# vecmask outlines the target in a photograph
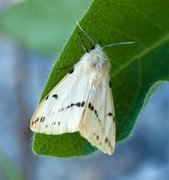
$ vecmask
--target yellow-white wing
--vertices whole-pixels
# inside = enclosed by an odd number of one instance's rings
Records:
[[[84,67],[82,62],[80,61],[71,72],[64,77],[61,81],[46,97],[40,104],[34,114],[31,120],[30,126],[31,130],[38,133],[53,134],[53,135],[62,134],[68,132],[75,132],[79,130],[79,126],[81,119],[83,113],[86,106],[86,101],[88,97],[90,89],[90,73],[87,73]]]
[[[83,116],[83,120],[81,121],[80,134],[88,140],[92,145],[97,147],[99,149],[105,153],[110,155],[113,153],[115,145],[115,116],[113,99],[112,94],[111,85],[109,77],[109,72],[106,72],[104,76],[97,82],[94,85],[91,91],[90,90],[90,95],[87,101],[87,105]]]
[[[39,133],[51,134],[56,135],[70,132],[74,132],[79,131],[82,136],[88,140],[91,144],[99,149],[105,153],[112,154],[115,146],[115,116],[113,100],[112,93],[110,85],[110,79],[109,74],[110,66],[109,61],[107,57],[102,48],[98,45],[96,45],[95,49],[90,51],[89,53],[85,53],[80,60],[76,65],[73,71],[66,75],[62,80],[46,97],[40,104],[34,114],[31,121],[30,127],[32,131]]]

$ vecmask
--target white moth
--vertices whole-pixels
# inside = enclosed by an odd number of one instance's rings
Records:
[[[110,78],[110,64],[109,59],[105,53],[100,45],[96,44],[94,48],[88,52],[85,53],[74,67],[72,71],[67,74],[53,89],[38,106],[31,120],[30,126],[31,130],[37,133],[41,133],[54,135],[58,135],[60,134],[78,132],[85,138],[94,146],[105,153],[110,155],[113,153],[115,146],[116,129],[115,122],[115,114]],[[128,44],[133,42],[124,42],[119,44]],[[90,40],[93,40],[83,31],[80,26],[81,30],[87,35]],[[108,47],[113,45],[108,45]]]

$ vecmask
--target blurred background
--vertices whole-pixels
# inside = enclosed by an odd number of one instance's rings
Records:
[[[23,0],[0,0],[0,10],[1,16],[4,16],[3,25],[6,33],[0,34],[0,100],[0,172],[0,180],[57,180],[55,179],[64,180],[110,180],[114,179],[119,180],[167,180],[169,177],[169,141],[168,137],[169,131],[169,84],[165,83],[160,86],[151,97],[143,112],[142,112],[132,133],[129,139],[124,142],[117,144],[115,152],[113,156],[108,156],[98,152],[86,157],[70,159],[60,159],[33,155],[31,148],[32,138],[32,133],[29,128],[29,122],[38,102],[39,97],[52,66],[57,58],[58,54],[69,36],[75,25],[74,17],[80,18],[89,5],[90,0],[78,1],[80,0],[72,0],[70,4],[65,3],[65,0],[52,1],[59,6],[57,13],[53,8],[47,8],[47,4],[43,2],[39,7],[37,0],[31,3],[37,3],[36,10],[32,12],[32,18],[36,19],[38,23],[34,24],[34,21],[30,21],[24,14],[25,10],[29,12],[30,4],[27,6]],[[50,14],[51,18],[55,18],[56,24],[60,29],[54,27],[48,30],[48,25],[55,26],[47,20],[45,30],[41,16],[41,8],[46,8],[46,14]],[[56,38],[48,40],[45,35],[46,30],[49,35]],[[30,24],[38,29],[36,32],[29,28]],[[9,34],[11,34],[15,37],[15,41],[11,41]],[[21,19],[16,23],[11,23],[16,18]],[[64,15],[68,8],[70,12]],[[17,28],[21,29],[17,35]],[[22,35],[21,30],[27,35]],[[11,10],[15,5],[15,11]],[[23,19],[25,23],[23,26],[22,21]],[[23,11],[18,11],[19,7]],[[25,48],[25,42],[28,44]],[[36,12],[36,17],[33,13]]]

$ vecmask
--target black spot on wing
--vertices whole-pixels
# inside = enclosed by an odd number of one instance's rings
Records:
[[[81,103],[79,102],[75,104],[78,108],[79,107],[81,106]]]
[[[74,68],[68,73],[71,74],[74,72]]]
[[[89,101],[88,107],[92,112],[93,110],[95,114],[98,119],[98,112],[90,102]],[[100,118],[99,121],[100,122],[101,122]]]
[[[59,111],[62,111],[66,109],[72,108],[74,106],[80,107],[84,107],[85,103],[85,101],[81,101],[83,102],[72,103],[69,105],[65,107],[60,109]]]
[[[45,99],[46,101],[49,97],[49,96],[48,94]]]
[[[89,102],[88,107],[91,111],[94,111],[94,109],[93,105]]]
[[[90,111],[94,111],[94,107],[92,105],[90,109],[92,110]]]
[[[35,121],[35,123],[39,121],[39,119],[38,117]]]
[[[108,145],[112,150],[113,148],[111,144],[109,140]]]
[[[112,88],[111,81],[109,81],[109,87]]]
[[[108,142],[108,138],[106,137],[105,139],[105,143],[107,143]]]
[[[85,101],[84,100],[81,104],[81,108],[82,107],[85,105]]]
[[[97,117],[98,117],[98,113],[97,110],[94,110],[94,112],[96,116]]]
[[[40,120],[40,122],[44,122],[45,118],[46,117],[41,117]]]
[[[95,115],[97,112],[97,110],[94,110]]]
[[[112,116],[112,113],[110,112],[109,111],[108,116]]]
[[[56,99],[58,98],[58,95],[57,94],[53,94],[52,97]]]

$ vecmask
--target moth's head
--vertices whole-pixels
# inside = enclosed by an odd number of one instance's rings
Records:
[[[109,61],[107,56],[104,52],[102,48],[99,44],[96,44],[89,52],[85,53],[85,55],[83,57],[84,61],[83,61],[86,65],[87,69],[91,69],[93,72],[97,72],[96,71],[101,73],[101,75],[104,68],[105,70],[105,65],[107,68],[107,63],[109,66]]]
[[[102,47],[98,44],[95,44],[95,45],[91,47],[90,51],[101,52],[102,51]]]
[[[94,57],[93,58],[97,60],[98,59],[99,60],[100,59],[104,60],[108,58],[105,57],[107,57],[103,50],[103,48],[98,44],[97,44],[93,46],[89,52],[90,55]]]

